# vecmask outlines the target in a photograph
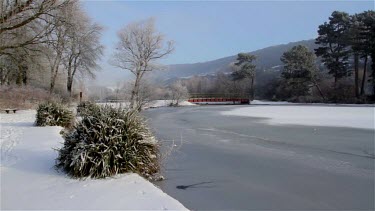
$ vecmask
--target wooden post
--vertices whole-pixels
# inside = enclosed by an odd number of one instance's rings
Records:
[[[80,104],[82,101],[82,92],[80,92]]]

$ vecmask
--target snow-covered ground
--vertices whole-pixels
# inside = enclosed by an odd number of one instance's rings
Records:
[[[24,210],[29,209],[47,209],[51,210],[60,209],[81,209],[92,210],[101,209],[112,210],[116,209],[147,210],[165,210],[169,209],[176,210],[182,210],[186,209],[183,205],[163,192],[152,184],[138,175],[133,173],[120,175],[109,179],[94,180],[90,179],[82,180],[71,179],[64,174],[57,172],[54,168],[54,160],[58,155],[52,148],[59,148],[63,140],[60,135],[61,127],[34,127],[33,123],[35,119],[35,111],[19,111],[15,114],[0,114],[1,135],[0,139],[1,147],[1,165],[0,169],[1,181],[0,188],[1,186],[1,210],[14,209],[20,209]]]
[[[108,102],[106,103],[97,103],[95,104],[103,106],[107,105],[115,108],[128,108],[130,104],[129,102]]]
[[[144,107],[147,108],[152,108],[161,107],[165,107],[170,105],[172,101],[170,100],[155,100],[150,102]],[[187,101],[181,101],[180,103],[179,101],[179,106],[192,106],[197,105],[192,103],[191,103]]]
[[[172,101],[170,100],[154,100],[145,104],[145,106],[143,106],[143,109],[155,108],[160,107],[166,107],[170,105]],[[99,105],[108,105],[117,108],[124,108],[128,107],[130,103],[126,102],[109,102],[107,103],[96,103]],[[181,101],[179,104],[179,106],[195,106],[196,104],[191,103],[187,101]]]
[[[254,105],[316,105],[333,106],[346,106],[363,107],[374,107],[374,104],[344,104],[326,103],[296,103],[284,101],[268,101],[258,100],[254,100],[249,104]]]
[[[375,107],[351,107],[347,106],[343,107],[335,106],[295,106],[291,105],[283,106],[253,106],[238,108],[228,111],[221,112],[221,114],[226,115],[245,116],[262,118],[266,118],[264,121],[269,124],[289,124],[298,125],[318,126],[347,127],[369,129],[374,130],[375,112]]]
[[[280,105],[293,104],[293,103],[285,101],[268,101],[256,100],[252,100],[251,103],[253,105]]]

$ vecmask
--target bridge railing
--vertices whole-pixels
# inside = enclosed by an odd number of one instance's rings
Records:
[[[245,104],[249,104],[250,102],[249,95],[244,94],[240,93],[227,93],[223,94],[219,93],[206,94],[196,93],[191,93],[188,101],[192,103],[207,103],[205,104],[212,103],[222,103]]]

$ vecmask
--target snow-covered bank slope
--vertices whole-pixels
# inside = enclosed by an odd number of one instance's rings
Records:
[[[253,106],[238,108],[228,111],[221,112],[221,114],[226,115],[247,116],[251,117],[266,118],[265,122],[271,124],[291,124],[302,125],[321,126],[344,127],[348,127],[368,129],[374,130],[374,113],[375,107],[349,107],[327,106],[295,106],[289,105],[287,106]]]
[[[325,103],[296,103],[284,101],[268,101],[258,100],[254,100],[249,104],[254,105],[310,105],[331,106],[345,106],[362,107],[372,107],[375,105],[373,104],[343,104]]]
[[[170,105],[172,102],[172,100],[154,100],[147,103],[143,106],[144,109],[161,107],[165,107],[170,106]],[[107,105],[111,106],[115,108],[125,108],[129,107],[129,103],[127,102],[114,102],[110,103],[96,103],[99,105]],[[179,104],[179,106],[195,106],[196,104],[191,103],[187,101],[181,101]]]
[[[152,108],[161,107],[165,107],[169,106],[172,102],[172,100],[155,100],[150,102],[144,107],[147,108]],[[179,106],[194,106],[196,105],[187,101],[181,101],[179,104]]]
[[[294,104],[289,102],[283,101],[268,101],[256,100],[252,100],[251,103],[253,105],[279,105]]]
[[[136,174],[130,174],[120,175],[114,178],[99,180],[77,180],[68,178],[65,174],[54,171],[54,160],[58,154],[51,148],[56,148],[60,147],[63,140],[59,134],[61,127],[36,127],[32,126],[34,121],[35,111],[20,111],[16,114],[0,114],[1,122],[1,153],[2,157],[0,170],[1,178],[1,209],[39,209],[37,210],[46,209],[52,210],[59,209],[67,209],[92,210],[101,209],[112,210],[116,209],[147,210],[163,210],[167,209],[180,210],[186,209],[183,205],[160,190],[151,183]]]

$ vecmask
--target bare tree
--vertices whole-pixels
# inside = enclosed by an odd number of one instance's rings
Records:
[[[63,25],[61,21],[62,20],[56,20],[56,26],[54,31],[48,36],[50,41],[47,46],[45,51],[44,52],[46,57],[49,64],[50,74],[50,86],[49,90],[51,94],[54,91],[56,79],[58,75],[60,68],[61,61],[63,56],[63,52],[65,47],[66,38],[65,40],[66,32],[65,28]]]
[[[93,23],[80,7],[79,4],[75,4],[71,11],[70,15],[70,19],[75,21],[71,23],[71,27],[68,28],[67,35],[67,41],[64,53],[64,57],[63,62],[67,72],[67,90],[71,97],[72,94],[72,90],[74,79],[78,72],[81,76],[89,76],[93,78],[95,77],[94,70],[96,70],[98,67],[97,61],[103,53],[104,46],[100,44],[100,39],[102,27],[97,24]]]
[[[172,41],[165,41],[164,35],[156,31],[154,21],[153,19],[146,19],[148,20],[133,23],[126,26],[117,33],[120,40],[117,45],[113,58],[111,62],[113,65],[122,69],[130,71],[134,74],[135,78],[134,86],[132,90],[130,102],[130,108],[135,109],[139,109],[139,92],[142,78],[146,72],[154,70],[158,67],[156,61],[170,54],[174,49]]]
[[[182,85],[181,81],[178,81],[174,83],[170,86],[171,96],[171,105],[176,106],[178,106],[182,99],[183,100],[189,98],[189,93],[187,87]]]
[[[50,74],[50,86],[49,90],[51,94],[54,91],[56,80],[60,72],[62,63],[64,57],[65,50],[68,45],[69,37],[69,31],[73,30],[75,21],[72,17],[76,8],[77,2],[71,1],[62,8],[58,10],[52,15],[48,21],[54,25],[53,29],[46,37],[47,42],[46,43],[44,52],[46,57],[49,64]]]
[[[2,0],[0,4],[0,40],[6,40],[6,42],[0,42],[0,54],[4,54],[8,50],[18,48],[26,48],[30,46],[46,42],[45,38],[53,29],[54,25],[49,20],[56,14],[55,11],[64,7],[71,0]],[[25,31],[27,31],[27,36],[25,36]]]
[[[50,74],[50,94],[54,90],[56,78],[59,73],[59,69],[66,44],[67,36],[67,29],[71,28],[71,23],[76,22],[70,16],[72,5],[78,4],[78,0],[4,0],[0,5],[0,39],[7,42],[0,42],[0,55],[6,56],[12,59],[18,70],[18,75],[16,83],[20,84],[19,79],[22,79],[23,84],[27,84],[30,66],[34,66],[29,64],[23,64],[36,58],[40,61],[42,56],[47,61]]]

